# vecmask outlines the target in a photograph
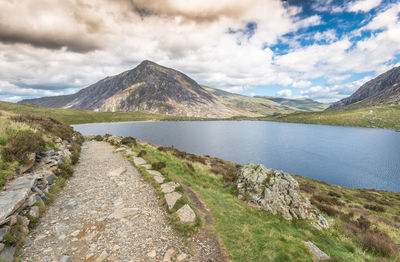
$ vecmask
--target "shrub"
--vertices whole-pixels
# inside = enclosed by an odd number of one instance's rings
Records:
[[[23,164],[27,161],[27,157],[29,153],[33,153],[40,152],[44,151],[46,145],[44,140],[41,135],[32,131],[28,130],[20,130],[11,137],[8,144],[2,151],[2,156],[4,160],[10,162],[17,161],[21,164]]]
[[[378,212],[384,212],[385,210],[385,208],[381,206],[377,205],[372,205],[366,204],[365,203],[364,208]]]
[[[166,167],[166,163],[164,162],[154,162],[156,163],[152,163],[152,169],[156,170],[160,170]]]
[[[327,215],[332,216],[340,216],[344,215],[343,213],[330,206],[329,205],[314,201],[315,200],[311,199],[312,204],[316,206],[319,210],[326,213]]]
[[[130,137],[124,137],[121,141],[120,143],[124,145],[133,146],[137,146],[137,142],[135,138],[128,136]]]
[[[72,143],[72,139],[74,132],[73,128],[54,119],[50,118],[45,118],[43,117],[26,114],[24,115],[19,115],[11,116],[10,119],[16,122],[21,122],[29,124],[35,124],[39,126],[45,131],[49,133],[54,136],[59,137]]]
[[[70,165],[66,164],[60,164],[59,163],[58,168],[55,173],[56,176],[60,176],[64,178],[68,178],[72,176],[73,172],[73,168]]]
[[[371,225],[371,223],[366,217],[362,216],[360,216],[356,222],[355,224],[362,230],[366,231]]]
[[[103,141],[103,137],[100,135],[96,135],[94,138],[94,140],[99,141]]]
[[[312,200],[315,202],[317,201],[321,203],[327,203],[325,204],[332,205],[342,206],[345,205],[336,198],[330,197],[326,195],[321,194],[317,194],[312,196]]]
[[[8,138],[4,136],[0,136],[0,146],[5,146],[7,144],[8,140]]]
[[[380,254],[387,257],[394,257],[398,254],[398,250],[395,244],[389,237],[388,235],[384,233],[377,230],[374,231],[365,233],[362,237],[361,240],[363,247],[375,253]]]
[[[195,169],[191,163],[187,162],[186,163],[186,164],[190,171],[195,172]]]
[[[317,188],[313,185],[309,183],[305,184],[301,184],[300,186],[300,190],[301,190],[305,192],[310,194],[314,194],[314,193],[316,189]]]
[[[342,196],[340,194],[333,191],[328,192],[328,195],[334,197],[340,198]]]
[[[147,154],[147,151],[143,150],[141,150],[138,155],[138,157],[142,157]]]

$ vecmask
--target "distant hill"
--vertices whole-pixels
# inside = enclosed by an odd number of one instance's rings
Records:
[[[105,112],[114,112],[118,111],[129,112],[133,111],[180,116],[218,118],[226,118],[234,116],[243,116],[254,117],[279,113],[286,113],[298,111],[312,111],[325,109],[324,105],[311,100],[307,101],[308,107],[304,104],[304,100],[282,100],[282,105],[279,99],[275,101],[271,98],[255,98],[238,95],[216,89],[202,87],[192,79],[180,72],[146,60],[133,69],[114,76],[108,77],[72,95],[58,96],[24,100],[19,103],[30,103],[46,107],[80,109]],[[312,103],[319,106],[310,106]]]
[[[396,105],[400,104],[400,66],[392,69],[369,81],[360,87],[354,94],[331,105],[327,110],[349,109],[353,109],[372,106],[383,105]]]

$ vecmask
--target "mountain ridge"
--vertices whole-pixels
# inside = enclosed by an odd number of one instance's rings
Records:
[[[107,77],[71,95],[57,96],[23,100],[18,103],[31,103],[41,106],[59,108],[81,109],[105,112],[125,111],[123,112],[136,111],[169,115],[220,118],[225,118],[235,116],[242,116],[255,117],[277,113],[286,113],[298,111],[309,111],[322,110],[327,107],[323,104],[313,101],[308,108],[299,108],[295,105],[282,105],[268,98],[254,98],[230,93],[225,91],[202,86],[186,75],[174,69],[162,66],[148,60],[144,60],[136,67],[116,75]]]
[[[336,110],[350,108],[354,109],[364,107],[386,105],[391,105],[400,104],[400,66],[391,69],[386,72],[381,74],[375,78],[365,83],[350,96],[339,101],[333,104],[326,109],[328,110]]]

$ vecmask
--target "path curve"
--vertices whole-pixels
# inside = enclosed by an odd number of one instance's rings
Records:
[[[28,237],[25,245],[22,250],[23,256],[23,261],[57,261],[64,256],[70,256],[75,261],[141,261],[162,261],[167,253],[172,253],[173,248],[175,256],[183,255],[185,252],[182,240],[167,223],[165,211],[160,207],[160,203],[152,186],[145,183],[136,169],[119,153],[113,153],[113,147],[107,143],[91,141],[84,144],[80,161],[76,167],[74,175],[60,194],[41,219],[41,223]],[[112,172],[122,167],[127,170],[124,174],[116,175]]]

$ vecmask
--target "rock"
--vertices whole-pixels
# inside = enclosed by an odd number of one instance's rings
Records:
[[[182,262],[186,260],[187,259],[187,255],[184,253],[180,254],[177,258],[177,262]]]
[[[164,182],[165,178],[162,176],[154,176],[153,178],[156,182],[160,184]]]
[[[323,261],[330,260],[330,257],[311,242],[309,241],[305,242],[304,240],[304,243],[309,249],[313,256],[313,260],[319,261]]]
[[[17,224],[17,215],[13,215],[9,217],[9,225],[12,226],[16,224]]]
[[[28,226],[30,222],[28,218],[24,216],[18,215],[17,218],[17,224],[21,226]]]
[[[119,168],[114,170],[108,173],[109,176],[119,176],[126,172],[127,170],[126,168],[122,167]]]
[[[37,196],[36,194],[31,194],[28,199],[27,202],[28,206],[32,206],[38,201]]]
[[[35,218],[39,218],[40,214],[39,207],[37,206],[32,206],[29,211],[29,215]]]
[[[134,161],[135,165],[145,165],[146,163],[146,162],[143,158],[139,157],[134,157]]]
[[[121,208],[123,209],[118,209],[113,212],[110,216],[110,218],[122,219],[123,218],[132,216],[136,215],[139,211],[139,209],[137,208]]]
[[[55,139],[55,143],[62,143],[62,139],[59,137]]]
[[[326,228],[329,228],[329,224],[325,218],[320,214],[318,216],[318,221],[317,223],[320,227],[328,229]]]
[[[0,256],[0,261],[9,262],[10,262],[14,260],[14,255],[16,250],[15,247],[6,247],[1,251]]]
[[[0,252],[4,249],[5,245],[6,244],[0,243]]]
[[[179,184],[171,181],[171,182],[166,183],[161,185],[161,191],[164,193],[170,193],[174,191],[176,187],[180,186]]]
[[[194,222],[196,217],[195,213],[194,212],[188,204],[186,204],[178,210],[177,213],[181,222]]]
[[[12,214],[24,204],[28,197],[32,189],[28,188],[20,188],[22,189],[14,190],[7,190],[2,192],[0,196],[0,221],[1,221],[0,225],[5,223],[7,221],[6,218],[10,216]]]
[[[4,228],[0,228],[0,242],[3,241],[4,236],[8,234],[10,230],[8,227],[2,227]]]
[[[247,164],[241,169],[238,175],[238,183],[237,185],[241,199],[247,199],[275,215],[278,214],[282,215],[285,219],[290,220],[294,218],[300,219],[315,218],[314,212],[309,201],[301,196],[298,182],[290,175],[281,171],[266,168],[262,165]]]
[[[165,198],[169,209],[170,210],[172,209],[177,201],[178,200],[183,196],[180,193],[176,192],[171,192],[173,193],[169,193],[165,194]]]
[[[128,150],[125,148],[121,148],[123,147],[119,148],[114,151],[115,153],[122,152]]]
[[[79,230],[74,231],[72,234],[71,232],[71,236],[76,237],[78,236],[81,231]]]
[[[71,257],[69,256],[64,256],[58,261],[61,262],[72,262],[73,261]]]
[[[45,178],[48,184],[48,185],[52,185],[54,183],[55,175],[53,173],[45,175]]]
[[[35,163],[36,159],[36,153],[30,153],[27,158],[27,160],[25,164],[21,166],[19,170],[21,174],[27,171],[33,167]]]
[[[149,164],[144,164],[146,165],[141,165],[146,169],[150,169],[153,167]]]
[[[147,257],[151,258],[155,258],[156,256],[156,250],[153,249],[153,250],[148,253],[147,252]]]
[[[96,262],[102,262],[108,257],[108,253],[105,251],[103,251],[100,255],[95,261]]]
[[[176,253],[176,250],[172,248],[168,249],[164,256],[163,261],[164,262],[170,262],[173,257]]]
[[[153,170],[148,170],[146,171],[152,175],[157,176],[162,176],[162,175],[159,171]]]

